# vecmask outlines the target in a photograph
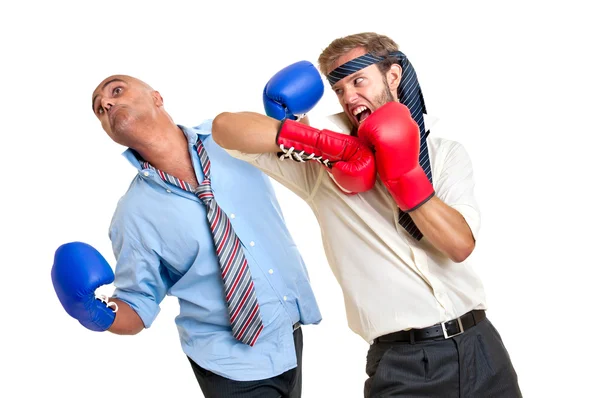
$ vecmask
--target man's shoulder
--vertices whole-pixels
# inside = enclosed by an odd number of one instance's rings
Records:
[[[427,142],[430,149],[430,152],[435,151],[436,154],[446,154],[458,151],[464,151],[464,147],[459,141],[443,137],[435,136],[430,134],[427,139]]]
[[[427,139],[428,145],[430,145],[438,147],[449,147],[460,146],[461,144],[460,142],[455,140],[444,137],[436,136],[430,134]]]
[[[456,166],[465,167],[471,163],[471,157],[463,144],[459,141],[442,137],[435,137],[429,136],[427,139],[429,149],[430,157],[434,165],[443,168]]]
[[[130,218],[136,209],[140,208],[144,197],[148,194],[143,192],[147,185],[140,177],[139,175],[135,175],[132,179],[129,185],[125,191],[117,201],[115,206],[114,217],[118,216],[120,218]]]
[[[346,134],[351,134],[353,127],[351,123],[348,119],[344,112],[338,112],[338,113],[323,115],[324,114],[314,115],[310,115],[310,122],[311,126],[318,128],[324,129],[328,129]]]

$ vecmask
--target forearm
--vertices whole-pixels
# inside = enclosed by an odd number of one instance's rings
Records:
[[[235,150],[246,153],[256,153],[277,152],[280,150],[276,143],[276,138],[281,122],[270,117],[256,113],[250,112],[241,112],[237,113],[223,112],[218,115],[213,121],[212,130],[212,135],[215,142],[220,146],[226,149]]]
[[[469,226],[461,214],[456,210],[447,205],[435,196],[415,210],[409,213],[414,222],[426,238],[439,250],[448,256],[453,261],[459,263],[465,260],[472,252],[475,246],[475,242],[471,230]]]
[[[141,332],[144,328],[143,322],[137,313],[126,303],[121,300],[114,298],[110,298],[109,301],[114,302],[118,305],[118,308],[114,322],[108,330],[109,331],[115,334],[124,335],[133,335]]]

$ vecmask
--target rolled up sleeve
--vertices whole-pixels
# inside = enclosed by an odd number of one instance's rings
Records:
[[[324,167],[314,161],[299,162],[288,158],[281,160],[276,153],[248,154],[233,150],[226,150],[231,156],[247,162],[253,165],[270,177],[292,191],[297,195],[304,200],[310,200],[318,186],[321,180]]]
[[[472,164],[469,156],[466,150],[460,143],[452,141],[446,155],[440,176],[435,184],[436,196],[449,206],[457,210],[463,217],[469,226],[475,241],[479,233],[481,222],[481,218],[479,208],[475,196],[475,184]]]
[[[171,284],[157,254],[138,241],[130,229],[117,226],[110,230],[110,237],[113,244],[113,250],[117,261],[115,269],[115,290],[112,296],[127,303],[133,308],[143,321],[145,328],[149,328],[156,318],[160,310],[160,304],[166,295]]]

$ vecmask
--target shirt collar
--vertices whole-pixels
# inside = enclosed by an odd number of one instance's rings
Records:
[[[192,146],[196,144],[198,138],[203,140],[211,134],[211,128],[212,124],[210,120],[208,120],[193,129],[182,125],[177,125],[183,132],[187,139],[189,145]],[[138,170],[142,170],[140,160],[142,160],[135,150],[128,148],[122,154],[127,160],[130,163]]]

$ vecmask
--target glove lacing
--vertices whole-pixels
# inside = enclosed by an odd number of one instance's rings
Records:
[[[287,158],[300,162],[304,162],[308,160],[314,160],[324,165],[331,169],[332,165],[329,159],[325,159],[321,156],[317,156],[316,157],[314,153],[308,154],[303,151],[297,152],[294,147],[285,148],[283,144],[280,144],[280,148],[282,151],[281,156],[278,158],[282,161]]]
[[[101,301],[109,308],[115,313],[118,311],[118,307],[117,303],[108,301],[108,297],[105,295],[99,295],[95,298]]]

